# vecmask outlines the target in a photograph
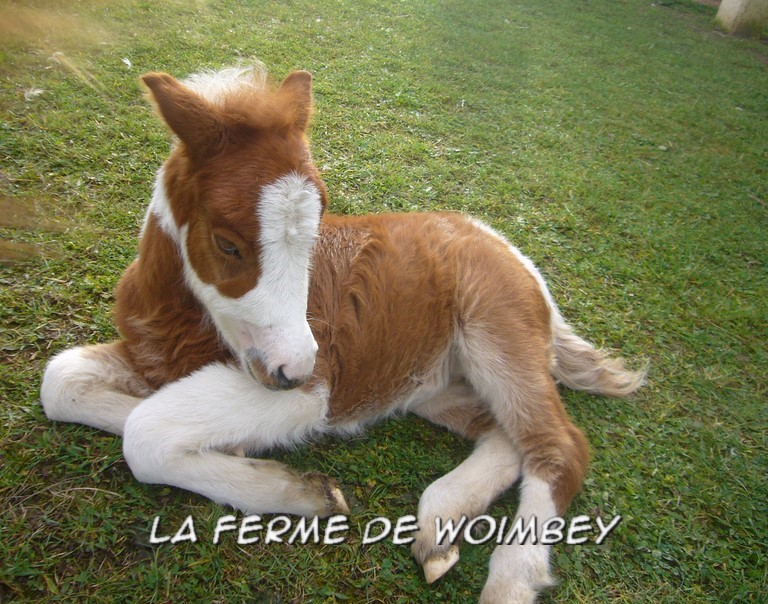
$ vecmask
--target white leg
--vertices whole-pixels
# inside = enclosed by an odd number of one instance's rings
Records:
[[[459,559],[458,546],[447,542],[437,544],[436,533],[436,521],[438,517],[444,525],[450,518],[456,523],[463,515],[471,519],[483,513],[492,502],[518,479],[521,465],[520,458],[508,436],[499,428],[494,428],[480,438],[472,454],[456,468],[430,485],[423,493],[419,502],[418,521],[420,529],[412,546],[413,555],[423,566],[426,580],[429,584],[444,575]]]
[[[237,457],[240,450],[256,451],[275,446],[286,446],[300,442],[315,432],[324,430],[328,395],[322,387],[308,393],[298,390],[276,392],[268,390],[236,368],[219,364],[212,364],[191,375],[166,386],[140,404],[128,417],[124,437],[124,455],[136,478],[142,482],[167,484],[190,490],[250,514],[275,513],[290,513],[308,516],[347,513],[348,509],[336,482],[320,474],[301,475],[278,462]]]
[[[80,347],[66,350],[51,359],[46,367],[41,387],[41,401],[48,419],[85,424],[117,434],[122,434],[126,419],[132,410],[152,391],[133,371],[123,358],[120,343]]]
[[[533,544],[529,536],[524,544],[515,543],[497,546],[492,555],[489,566],[489,576],[480,598],[480,604],[529,604],[534,602],[538,591],[555,584],[549,572],[549,545]],[[541,535],[542,524],[558,514],[549,483],[530,475],[524,478],[521,485],[520,502],[517,514],[527,524],[533,516],[537,521],[537,540]]]

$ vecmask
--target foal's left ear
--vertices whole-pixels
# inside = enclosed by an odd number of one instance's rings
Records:
[[[279,95],[287,97],[288,103],[294,108],[294,125],[303,130],[307,127],[311,115],[312,107],[312,76],[308,71],[294,71],[287,76],[279,87]]]

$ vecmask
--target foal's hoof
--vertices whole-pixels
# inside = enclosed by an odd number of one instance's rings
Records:
[[[439,555],[434,555],[430,557],[424,562],[423,567],[426,582],[430,584],[436,581],[449,571],[459,560],[459,547],[454,545],[449,548],[443,553]]]
[[[334,486],[331,490],[329,494],[333,507],[331,515],[339,514],[346,515],[350,515],[350,509],[339,486]]]
[[[322,492],[325,499],[325,509],[318,513],[318,516],[327,517],[340,514],[343,515],[350,515],[350,510],[338,482],[334,479],[324,474],[317,472],[311,472],[302,476],[313,489]]]

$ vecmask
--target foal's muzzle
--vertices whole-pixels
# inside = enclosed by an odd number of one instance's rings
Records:
[[[250,348],[245,351],[243,362],[244,367],[252,378],[271,390],[290,390],[301,386],[307,382],[313,373],[316,350],[313,350],[302,358],[292,363],[285,363],[278,365],[275,369],[271,369],[265,355],[259,350],[255,348]]]

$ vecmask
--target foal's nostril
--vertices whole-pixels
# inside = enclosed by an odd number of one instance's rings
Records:
[[[278,369],[276,374],[276,378],[279,384],[283,387],[289,382],[288,378],[285,376],[284,369],[285,365],[281,365]]]
[[[274,375],[275,380],[280,388],[286,390],[295,388],[303,383],[301,380],[290,379],[285,376],[284,369],[285,365],[281,365],[277,370],[277,371]]]

